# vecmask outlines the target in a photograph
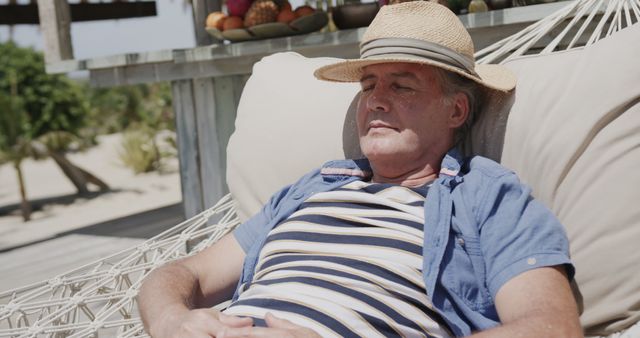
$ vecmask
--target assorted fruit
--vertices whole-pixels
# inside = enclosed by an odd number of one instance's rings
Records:
[[[286,0],[227,0],[226,4],[228,15],[220,11],[212,12],[207,16],[206,23],[206,28],[215,28],[221,31],[233,29],[249,28],[258,25],[267,23],[278,22],[287,24],[296,19],[301,17],[310,15],[315,13],[315,9],[307,5],[303,5],[293,10],[291,4]]]

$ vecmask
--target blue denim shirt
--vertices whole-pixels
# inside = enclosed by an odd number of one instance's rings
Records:
[[[487,329],[498,325],[499,321],[494,302],[498,290],[513,277],[528,270],[544,266],[565,265],[570,278],[574,276],[574,269],[570,262],[568,241],[563,227],[549,210],[530,196],[530,189],[521,183],[513,172],[490,160],[479,156],[461,160],[453,150],[443,158],[439,177],[430,188],[424,206],[425,218],[423,252],[423,273],[427,294],[431,296],[432,302],[456,336],[466,336],[475,331]],[[303,201],[315,193],[332,190],[350,182],[364,179],[371,171],[368,160],[339,160],[326,163],[323,167],[304,176],[298,182],[283,189],[274,195],[258,214],[239,226],[233,233],[247,254],[239,284],[252,280],[259,253],[270,230],[279,224],[299,208]],[[236,289],[234,300],[239,296]]]

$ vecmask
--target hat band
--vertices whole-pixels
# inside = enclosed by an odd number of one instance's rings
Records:
[[[368,41],[361,44],[360,49],[361,58],[365,59],[384,56],[395,55],[408,55],[427,59],[437,61],[456,68],[468,74],[478,77],[478,75],[475,71],[475,61],[447,47],[434,43],[417,39],[405,38],[381,38]]]

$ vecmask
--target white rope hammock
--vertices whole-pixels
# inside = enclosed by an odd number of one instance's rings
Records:
[[[493,63],[503,63],[521,55],[534,53],[547,54],[556,51],[570,49],[585,45],[590,45],[597,41],[613,34],[622,29],[640,21],[640,0],[578,0],[569,2],[566,6],[545,18],[538,21],[515,34],[499,41],[475,53],[477,62],[486,64]],[[561,32],[556,35],[556,28],[562,28]],[[554,40],[548,41],[551,37]]]
[[[146,337],[137,310],[135,299],[142,281],[153,269],[169,261],[198,252],[216,241],[239,224],[230,195],[222,198],[215,206],[136,247],[121,252],[45,281],[2,293],[0,299],[0,337],[122,337]],[[549,53],[558,50],[575,48],[580,45],[593,43],[640,20],[640,0],[578,0],[567,3],[566,7],[526,28],[522,31],[476,53],[476,57],[480,63],[504,62],[514,57],[534,52]],[[542,48],[538,46],[543,39],[553,39]],[[559,34],[554,34],[555,27],[563,27]],[[582,36],[591,30],[588,39]]]
[[[5,292],[0,294],[0,337],[99,337],[142,337],[146,336],[137,313],[135,298],[142,281],[153,269],[169,261],[194,254],[209,246],[239,224],[230,195],[226,195],[213,207],[186,221],[146,241],[138,246],[121,252],[45,281]]]

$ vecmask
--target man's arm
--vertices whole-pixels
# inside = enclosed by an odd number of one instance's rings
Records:
[[[545,267],[527,271],[515,277],[507,282],[501,287],[496,296],[496,306],[502,325],[493,329],[472,335],[473,338],[527,337],[583,337],[582,331],[578,317],[578,309],[563,267]]]
[[[219,303],[230,298],[239,279],[245,254],[233,235],[229,233],[212,246],[197,254],[168,264],[157,269],[145,279],[138,296],[138,301],[142,319],[147,332],[154,337],[214,337],[223,326],[239,327],[253,324],[250,318],[242,319],[235,317],[221,315],[218,311],[207,308]],[[204,307],[208,309],[195,310]]]

